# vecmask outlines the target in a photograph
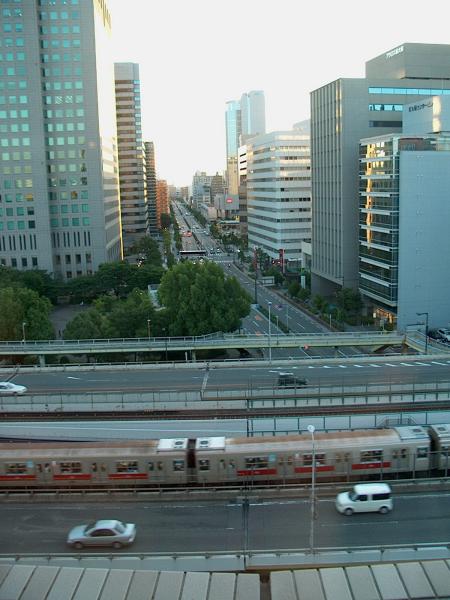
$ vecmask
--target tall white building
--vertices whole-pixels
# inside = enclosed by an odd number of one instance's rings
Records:
[[[210,193],[212,176],[206,174],[206,172],[201,172],[197,171],[193,176],[192,185],[192,201],[194,208],[196,208],[205,201],[205,197],[207,197],[207,201],[209,204],[211,195]]]
[[[269,133],[252,138],[247,144],[247,177],[248,247],[257,247],[276,260],[282,253],[287,260],[302,260],[301,243],[311,241],[311,188],[310,165],[310,135],[303,130],[294,130]]]
[[[242,94],[240,101],[241,117],[241,143],[245,143],[249,136],[264,134],[266,132],[265,113],[265,98],[263,90],[257,90]]]
[[[147,203],[145,150],[142,138],[139,65],[134,63],[117,63],[114,65],[115,71],[115,83],[118,147],[120,195],[122,234],[124,249],[128,248],[141,238],[147,234],[149,217]]]
[[[122,255],[116,137],[116,124],[110,17],[106,0],[61,1],[23,0],[2,4],[1,39],[3,58],[0,74],[0,171],[0,264],[24,269],[39,268],[69,278],[95,271],[101,263],[121,259]]]

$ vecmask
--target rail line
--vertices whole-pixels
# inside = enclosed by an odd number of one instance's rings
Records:
[[[264,407],[236,409],[220,409],[158,410],[146,409],[142,410],[80,411],[49,412],[43,411],[5,411],[1,413],[2,421],[44,421],[99,420],[135,419],[141,417],[147,420],[188,420],[192,419],[209,420],[216,418],[225,419],[236,419],[291,416],[312,416],[385,413],[391,413],[398,412],[400,407],[402,411],[441,411],[450,409],[450,401],[430,401],[398,404],[387,403],[356,405],[335,405],[327,406],[307,405],[300,407]]]

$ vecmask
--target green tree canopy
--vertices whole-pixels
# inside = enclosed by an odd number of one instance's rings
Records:
[[[159,321],[155,319],[155,310],[147,293],[138,289],[134,289],[125,300],[109,296],[102,296],[95,301],[93,307],[77,315],[66,327],[64,331],[64,339],[73,339],[110,338],[135,337],[144,337],[148,335],[148,320],[152,321],[152,335],[160,335],[157,325]]]
[[[54,338],[54,331],[49,317],[52,307],[51,302],[46,298],[40,297],[38,293],[33,290],[24,287],[17,286],[13,287],[5,287],[0,290],[0,339],[5,340],[21,340],[23,337],[23,329],[25,329],[25,336],[27,340],[45,340]]]
[[[145,236],[135,243],[132,247],[130,251],[134,254],[138,254],[143,255],[144,259],[149,263],[156,266],[162,266],[162,259],[161,254],[159,250],[157,242],[152,238],[148,236]]]
[[[168,334],[173,336],[184,335],[201,335],[218,331],[235,331],[240,326],[240,320],[250,312],[250,296],[240,286],[234,277],[226,278],[222,269],[214,263],[195,264],[188,261],[175,266],[163,276],[158,292],[161,303],[165,308],[168,325]]]

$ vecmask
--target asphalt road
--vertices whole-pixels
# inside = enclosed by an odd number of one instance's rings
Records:
[[[20,374],[11,379],[14,383],[26,385],[31,393],[69,393],[92,391],[175,391],[207,389],[245,389],[261,387],[277,387],[278,373],[287,371],[306,378],[310,386],[344,385],[348,386],[378,383],[390,384],[450,382],[450,358],[405,357],[400,363],[386,357],[375,359],[371,363],[360,362],[357,358],[343,360],[339,363],[324,362],[312,364],[305,362],[279,366],[267,366],[249,367],[243,362],[241,367],[225,368],[211,366],[208,372],[202,367],[191,369],[174,368],[146,369],[132,371],[124,369],[119,365],[111,370],[93,371],[71,370],[67,372],[49,372]]]
[[[248,514],[248,537],[246,542],[244,512],[242,504],[231,501],[169,502],[134,502],[80,503],[61,502],[22,504],[3,504],[0,519],[1,540],[0,553],[48,552],[52,553],[69,551],[65,545],[66,533],[74,526],[95,519],[113,518],[136,523],[138,532],[133,548],[113,552],[174,552],[241,551],[247,546],[247,550],[300,549],[309,547],[310,515],[309,499],[283,501],[250,502]],[[450,495],[446,493],[395,495],[393,512],[387,515],[368,513],[346,517],[336,512],[332,497],[318,501],[318,517],[315,523],[315,548],[371,546],[430,543],[448,544],[450,535]]]

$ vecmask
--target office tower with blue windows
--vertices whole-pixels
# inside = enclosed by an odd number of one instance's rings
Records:
[[[145,155],[145,150],[142,138],[139,65],[135,63],[114,63],[115,79],[119,173],[122,235],[124,250],[128,250],[132,245],[148,233],[148,222],[149,218],[147,203]]]
[[[358,187],[359,181],[359,139],[392,133],[402,133],[403,106],[425,97],[450,94],[450,45],[405,43],[371,60],[366,63],[366,77],[358,79],[338,79],[311,92],[311,154],[312,176],[312,291],[329,297],[342,287],[357,289],[359,282],[359,249],[368,242],[364,239],[360,240]]]
[[[1,19],[0,112],[1,154],[0,177],[0,264],[22,269],[39,268],[67,279],[95,271],[101,263],[121,259],[122,255],[117,154],[114,82],[114,66],[111,56],[111,20],[105,0],[10,0],[1,2]]]

